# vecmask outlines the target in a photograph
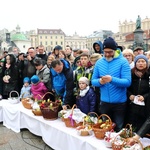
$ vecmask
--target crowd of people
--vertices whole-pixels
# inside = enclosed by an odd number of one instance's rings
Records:
[[[133,50],[129,49],[122,49],[112,37],[107,37],[103,43],[99,41],[93,42],[93,48],[94,52],[92,55],[89,50],[72,49],[68,44],[64,50],[58,44],[51,53],[47,53],[42,45],[38,46],[36,49],[33,47],[28,48],[27,53],[20,53],[17,47],[10,53],[4,52],[0,59],[0,99],[6,99],[9,97],[9,93],[14,90],[20,94],[20,98],[31,96],[34,99],[40,100],[47,91],[53,94],[45,97],[45,99],[50,98],[53,102],[58,95],[62,101],[62,109],[67,109],[67,105],[73,106],[74,103],[83,113],[87,114],[90,112],[96,112],[98,115],[103,114],[107,114],[112,120],[116,124],[115,131],[119,131],[124,127],[126,123],[130,123],[137,134],[134,138],[138,138],[146,135],[150,130],[150,86],[149,53],[145,54],[142,47],[137,47]],[[15,92],[12,96],[16,96]]]

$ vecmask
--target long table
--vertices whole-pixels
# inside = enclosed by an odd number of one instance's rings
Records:
[[[41,116],[35,116],[32,112],[32,111],[27,109],[23,107],[22,103],[14,104],[10,104],[7,100],[4,100],[0,101],[0,121],[3,122],[3,125],[12,130],[16,132],[20,132],[20,129],[26,128],[32,133],[36,135],[41,136],[44,142],[51,147],[56,150],[84,150],[82,149],[91,150],[110,150],[110,149],[106,147],[103,140],[96,139],[94,135],[94,134],[90,136],[79,136],[77,133],[76,129],[72,128],[67,128],[64,123],[59,119],[51,121],[45,119]]]

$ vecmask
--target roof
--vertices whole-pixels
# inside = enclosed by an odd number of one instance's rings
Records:
[[[60,29],[37,29],[37,33],[40,34],[58,34],[65,35],[64,32]]]
[[[13,34],[11,37],[11,41],[19,41],[17,40],[22,41],[28,41],[28,40],[24,34],[20,33],[15,33],[17,34]]]

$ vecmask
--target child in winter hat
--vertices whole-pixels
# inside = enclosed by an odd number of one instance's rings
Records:
[[[77,109],[78,107],[83,113],[88,114],[90,112],[95,112],[96,110],[96,95],[93,89],[93,87],[92,89],[89,85],[90,82],[88,78],[86,77],[80,77],[79,80],[79,86],[80,92],[79,90],[79,95],[76,100]]]
[[[31,78],[31,83],[36,84],[40,81],[39,77],[37,75],[33,75]]]
[[[30,79],[29,77],[25,77],[23,80],[23,84],[24,83],[22,88],[21,89],[20,98],[25,98],[30,97],[31,93],[30,88],[31,90]]]
[[[42,96],[46,95],[45,94],[47,91],[48,93],[48,90],[44,83],[43,82],[42,83],[40,79],[37,75],[33,75],[31,78],[31,84],[32,82],[31,86],[31,90],[32,96],[34,99],[40,100],[42,97],[44,98],[42,99],[46,98]]]

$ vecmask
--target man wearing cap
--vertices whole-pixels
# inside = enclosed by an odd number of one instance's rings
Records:
[[[73,55],[75,59],[77,56],[77,52],[81,49],[76,49],[78,48],[74,49],[73,50]]]
[[[134,54],[134,56],[136,56],[140,54],[144,54],[144,52],[143,48],[138,46],[138,47],[135,48],[133,52]]]
[[[129,87],[131,83],[131,74],[129,64],[128,62],[123,56],[120,49],[117,48],[117,44],[114,40],[113,38],[109,37],[104,40],[103,44],[104,56],[96,62],[93,73],[92,78],[92,85],[100,88],[101,97],[100,108],[102,114],[106,114],[111,117],[112,121],[116,123],[116,127],[115,129],[117,132],[121,130],[123,126],[125,117],[126,107],[127,98],[126,93],[127,87]]]

